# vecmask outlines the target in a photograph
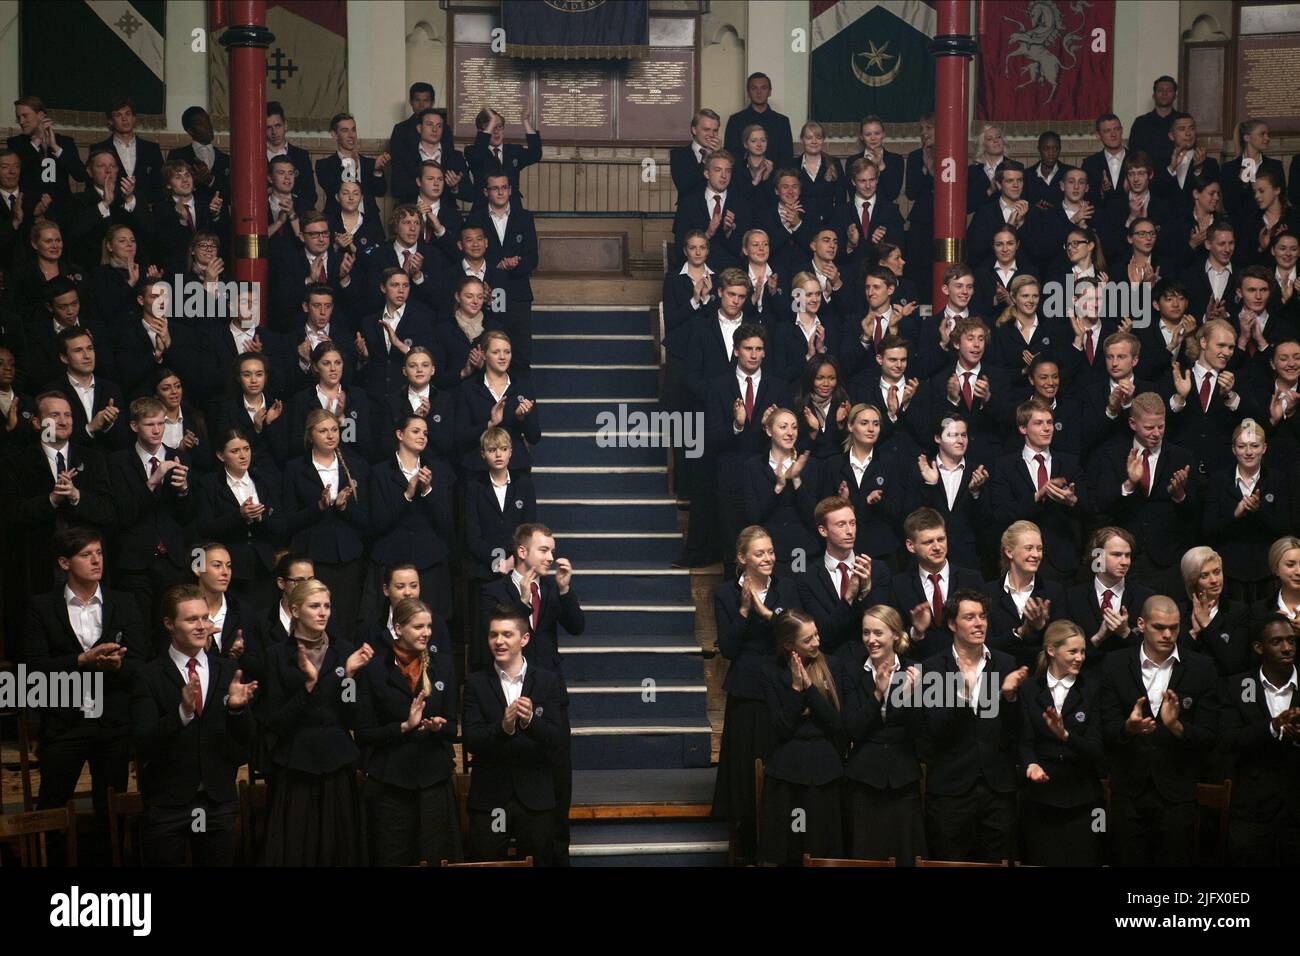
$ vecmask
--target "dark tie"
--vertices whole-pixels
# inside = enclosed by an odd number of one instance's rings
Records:
[[[715,194],[714,199],[714,208],[712,212],[712,216],[720,218],[722,214],[721,202],[721,197]]]
[[[1103,591],[1103,599],[1100,608],[1103,612],[1111,609],[1114,595],[1110,588]]]
[[[56,469],[59,475],[61,475],[67,470],[66,459],[63,452],[58,452],[56,455]]]
[[[751,421],[753,413],[755,396],[752,376],[746,376],[745,406],[746,420],[746,425]]]
[[[1085,334],[1085,346],[1084,350],[1086,359],[1089,365],[1093,364],[1095,353],[1095,348],[1093,342],[1093,334],[1092,330],[1088,330]]]
[[[540,614],[540,593],[539,584],[535,581],[531,583],[531,626],[534,633],[538,626]]]
[[[187,203],[182,208],[186,227],[192,232],[194,228],[194,217]]]
[[[933,619],[932,626],[939,627],[943,626],[943,605],[944,597],[942,592],[941,577],[939,573],[931,573],[928,575],[933,587],[932,604],[932,615]]]
[[[1037,464],[1037,489],[1040,490],[1048,483],[1048,473],[1045,464],[1044,456],[1040,453],[1033,456]]]
[[[961,390],[963,401],[968,410],[972,409],[973,405],[973,394],[970,382],[971,372],[962,372],[963,380]]]
[[[884,317],[880,315],[876,315],[874,342],[877,351],[879,351],[884,336],[884,332],[886,324]]]
[[[492,151],[496,161],[497,165],[501,165],[502,163],[501,147],[497,146],[492,147]]]
[[[861,222],[862,242],[866,243],[870,241],[870,202],[864,202],[861,209]]]
[[[195,690],[195,703],[194,708],[195,716],[202,718],[203,702],[202,682],[200,678],[199,683]],[[189,679],[192,683],[198,667],[196,659],[192,658],[187,663],[187,668]]]
[[[401,266],[403,270],[407,270],[411,258],[411,254],[410,250],[403,250],[402,255],[402,261]]]
[[[847,600],[847,594],[849,578],[849,569],[846,563],[840,561],[837,565],[837,569],[840,575],[840,581],[839,592],[841,600]]]
[[[1208,412],[1212,389],[1211,374],[1205,373],[1202,379],[1199,392],[1199,400],[1203,412]]]
[[[1151,490],[1152,476],[1150,462],[1150,450],[1144,450],[1143,454],[1142,479],[1144,491],[1149,497]]]
[[[152,455],[149,460],[150,469],[149,473],[149,477],[152,478],[160,466],[159,459]]]

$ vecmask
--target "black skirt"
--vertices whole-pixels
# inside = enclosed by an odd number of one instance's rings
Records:
[[[271,806],[267,829],[266,864],[272,866],[354,866],[360,864],[360,819],[357,810],[356,774],[351,765],[326,774],[313,774],[277,766],[271,792]]]
[[[712,811],[713,816],[736,821],[756,822],[755,759],[767,759],[772,749],[772,734],[770,713],[765,702],[743,698],[728,694],[726,704]]]
[[[423,862],[435,867],[443,860],[460,863],[463,859],[459,813],[453,786],[449,780],[419,789],[404,789],[369,778],[364,785],[370,864],[376,866],[416,866]]]
[[[1020,824],[1023,862],[1031,866],[1058,867],[1090,867],[1102,865],[1102,836],[1093,830],[1094,807],[1091,803],[1072,808],[1060,808],[1022,799]]]
[[[764,782],[759,843],[759,859],[762,863],[783,866],[801,866],[803,853],[818,857],[841,858],[844,852],[842,809],[842,780],[822,785],[800,785],[781,780],[768,775]]]
[[[849,785],[850,834],[850,854],[852,858],[864,860],[886,860],[892,856],[899,866],[912,866],[916,856],[926,856],[925,830],[918,783],[895,789],[880,789],[852,780]]]

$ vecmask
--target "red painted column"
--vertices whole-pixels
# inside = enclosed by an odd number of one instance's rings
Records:
[[[936,0],[937,32],[929,47],[935,58],[936,79],[935,132],[935,196],[932,301],[937,311],[945,300],[941,290],[943,273],[947,267],[965,258],[968,145],[967,131],[969,96],[968,65],[976,50],[975,40],[970,34],[970,0]]]
[[[233,245],[233,276],[240,284],[253,283],[259,292],[259,323],[266,320],[268,264],[268,206],[266,198],[265,113],[266,95],[265,51],[275,38],[266,28],[266,0],[222,0],[214,4],[217,19],[227,27],[219,39],[228,52],[231,137],[231,192],[229,206],[234,228]]]

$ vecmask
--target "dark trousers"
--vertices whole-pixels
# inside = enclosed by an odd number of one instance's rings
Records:
[[[233,865],[235,853],[235,825],[238,807],[237,800],[219,804],[200,792],[189,805],[170,807],[149,806],[146,811],[142,831],[142,843],[145,864],[151,866],[182,866],[185,861],[185,849],[189,848],[193,865],[197,867],[228,867]]]
[[[927,841],[930,853],[934,859],[970,862],[999,862],[1010,859],[1012,826],[1015,808],[1015,795],[995,792],[981,777],[966,793],[956,795],[928,794],[926,799]]]
[[[115,578],[115,586],[130,595],[136,602],[141,618],[145,623],[151,638],[150,658],[164,652],[169,640],[162,628],[160,609],[162,595],[169,586],[190,580],[184,569],[176,567],[167,555],[156,555],[145,569],[130,570],[118,569]]]
[[[459,863],[462,858],[459,817],[450,780],[417,789],[400,788],[368,777],[364,788],[371,866],[415,866],[426,860],[430,866],[438,866],[442,860]]]
[[[1097,807],[1087,805],[1069,808],[1053,807],[1026,799],[1022,803],[1020,819],[1022,843],[1022,858],[1025,863],[1035,866],[1065,866],[1088,867],[1101,865],[1102,834],[1095,829]]]
[[[1194,800],[1175,803],[1168,802],[1149,782],[1144,790],[1137,795],[1114,793],[1111,800],[1110,819],[1114,862],[1121,866],[1189,866],[1194,863],[1195,851],[1194,841],[1197,806]]]
[[[108,837],[108,788],[124,793],[128,788],[131,739],[126,730],[113,731],[96,726],[97,721],[89,721],[82,725],[62,732],[42,735],[39,745],[40,783],[36,804],[38,810],[63,808],[73,797],[83,768],[89,762],[92,784],[92,799],[96,822],[94,834],[80,846],[81,863],[108,865],[111,859]],[[61,857],[63,852],[61,835],[51,835],[51,859]]]
[[[484,861],[505,860],[512,836],[516,841],[518,859],[532,855],[535,865],[551,865],[554,844],[553,825],[556,814],[554,810],[533,811],[525,807],[513,797],[495,811],[470,809],[469,813],[471,846],[475,858]]]
[[[735,577],[736,543],[741,531],[746,525],[743,493],[740,489],[734,490],[720,489],[717,493],[717,511],[718,531],[722,553],[723,571],[725,577]],[[693,501],[692,506],[693,513],[695,505]]]
[[[1236,866],[1290,866],[1300,853],[1300,819],[1293,810],[1284,807],[1273,820],[1230,819],[1228,833],[1228,851],[1230,864]]]

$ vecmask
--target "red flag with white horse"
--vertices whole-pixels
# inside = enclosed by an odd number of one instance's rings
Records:
[[[976,118],[995,121],[1092,120],[1110,109],[1112,95],[1114,0],[1029,0],[1025,2],[985,2],[981,9],[979,44],[980,57]]]

